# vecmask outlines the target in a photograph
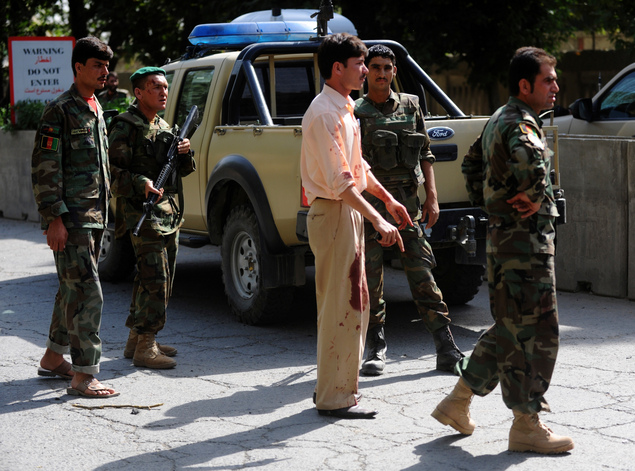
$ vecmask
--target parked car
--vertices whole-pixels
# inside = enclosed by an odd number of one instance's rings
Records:
[[[635,62],[622,70],[612,79],[592,98],[580,98],[570,105],[570,115],[554,117],[554,124],[558,126],[559,134],[603,135],[610,136],[635,137]]]

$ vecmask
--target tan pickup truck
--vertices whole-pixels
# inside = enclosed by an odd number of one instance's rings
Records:
[[[313,98],[321,91],[322,83],[316,61],[317,41],[312,23],[308,34],[293,36],[293,31],[302,30],[303,25],[286,24],[285,33],[268,35],[260,22],[252,34],[236,28],[243,24],[201,25],[193,30],[191,38],[192,45],[183,57],[164,66],[170,86],[165,118],[170,123],[182,124],[192,104],[199,107],[200,125],[191,139],[198,170],[183,180],[185,221],[181,233],[181,244],[195,247],[210,243],[221,246],[223,281],[230,306],[241,321],[255,325],[281,319],[290,303],[295,287],[305,284],[305,268],[313,263],[307,239],[305,219],[308,209],[303,203],[302,183],[300,177],[301,119]],[[427,129],[437,161],[434,166],[441,212],[439,220],[428,235],[439,265],[435,272],[436,279],[449,304],[464,303],[473,298],[482,283],[485,233],[484,213],[469,204],[460,167],[464,154],[483,128],[486,118],[466,116],[429,77],[400,44],[387,40],[365,41],[368,46],[379,42],[388,46],[396,53],[399,72],[394,85],[396,90],[418,95],[425,113]],[[128,276],[133,267],[127,240],[114,240],[111,231],[106,236],[100,264],[101,279],[108,281]],[[442,116],[432,116],[430,112],[432,101],[444,111]]]

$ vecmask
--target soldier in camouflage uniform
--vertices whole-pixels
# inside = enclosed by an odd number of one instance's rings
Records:
[[[430,271],[437,265],[432,250],[424,235],[420,223],[428,218],[427,227],[433,227],[439,215],[433,167],[434,160],[417,96],[403,93],[397,94],[391,90],[391,83],[397,70],[394,52],[382,44],[370,47],[366,62],[368,69],[368,95],[356,101],[355,114],[359,118],[362,129],[362,148],[364,157],[371,166],[374,175],[393,197],[407,208],[415,227],[408,226],[400,231],[404,244],[405,252],[394,249],[401,259],[415,303],[427,330],[432,333],[437,353],[436,369],[452,372],[456,363],[463,356],[454,342],[449,326],[448,309]],[[366,270],[370,299],[370,321],[368,330],[366,359],[362,366],[361,373],[367,375],[383,375],[387,348],[384,329],[386,311],[386,304],[383,298],[383,272],[384,250],[377,240],[377,234],[370,223],[365,223],[366,251]],[[396,223],[386,211],[382,202],[370,194],[365,194],[366,199],[391,223]],[[427,197],[422,209],[417,193],[420,185],[424,185]]]
[[[127,90],[117,88],[119,84],[118,74],[112,70],[108,75],[105,89],[96,96],[103,108],[108,109],[115,106],[123,104],[129,98],[129,94]]]
[[[112,397],[118,395],[113,389],[102,385],[93,375],[99,372],[101,341],[99,337],[103,300],[97,269],[102,235],[107,223],[107,213],[110,190],[106,130],[102,110],[94,95],[95,91],[103,88],[112,52],[108,46],[94,37],[78,39],[70,60],[76,82],[65,92],[45,106],[36,135],[32,157],[32,182],[35,199],[49,247],[53,250],[59,282],[45,353],[40,362],[39,375],[71,379],[71,387],[67,389],[67,394],[98,398]],[[65,361],[63,355],[70,349],[72,365]]]
[[[153,185],[166,161],[167,152],[176,133],[157,113],[166,107],[168,86],[164,70],[156,67],[143,67],[130,76],[136,99],[126,112],[112,119],[109,128],[110,156],[113,196],[117,197],[115,234],[117,238],[130,237],[136,256],[137,272],[134,281],[130,312],[125,325],[131,330],[124,351],[125,358],[132,358],[135,366],[151,368],[173,368],[177,362],[170,357],[176,354],[176,348],[156,343],[155,335],[164,327],[166,320],[166,311],[174,279],[178,249],[179,228],[182,223],[182,213],[176,201],[177,193],[182,203],[180,188],[180,178],[196,170],[188,138],[178,144],[179,162],[171,180],[160,190]],[[152,208],[152,216],[144,221],[138,236],[131,234],[142,215],[143,203],[150,193],[159,194],[160,198]]]
[[[471,355],[458,363],[457,369],[461,377],[451,394],[438,405],[432,414],[434,418],[464,434],[471,434],[476,426],[470,417],[469,405],[473,395],[486,396],[500,383],[505,405],[513,411],[514,421],[509,434],[509,450],[545,453],[562,453],[574,447],[570,437],[556,435],[539,420],[538,414],[541,410],[550,411],[544,396],[551,380],[559,344],[554,265],[555,219],[558,215],[550,178],[552,152],[548,149],[539,112],[553,107],[558,89],[554,58],[541,49],[531,47],[518,49],[510,64],[509,81],[511,96],[507,104],[495,112],[465,157],[462,168],[472,203],[483,207],[489,217],[487,245],[490,305],[495,324],[481,335]]]

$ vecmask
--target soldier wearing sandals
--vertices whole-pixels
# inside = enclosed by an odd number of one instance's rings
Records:
[[[112,51],[106,44],[91,36],[77,41],[71,60],[75,81],[71,88],[49,103],[44,109],[36,135],[32,157],[32,181],[34,194],[48,246],[53,250],[59,282],[45,352],[40,362],[39,376],[58,376],[72,381],[67,394],[98,398],[112,397],[119,394],[112,388],[103,386],[94,376],[98,372],[101,353],[100,329],[103,301],[103,296],[97,270],[102,235],[107,223],[108,200],[110,195],[108,145],[102,110],[95,96],[95,91],[104,88]],[[66,362],[63,355],[70,349],[71,363]]]

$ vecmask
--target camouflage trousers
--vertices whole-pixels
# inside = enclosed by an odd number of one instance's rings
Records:
[[[156,334],[165,326],[168,302],[171,295],[175,273],[178,250],[178,243],[179,231],[166,235],[160,234],[148,227],[142,230],[139,236],[130,235],[136,258],[137,271],[133,284],[133,291],[129,314],[125,326],[141,334],[151,333]]]
[[[420,229],[408,226],[400,232],[406,250],[402,253],[396,243],[389,249],[399,256],[403,266],[415,304],[427,330],[433,332],[450,323],[447,306],[443,300],[442,294],[437,286],[431,271],[437,265],[431,248]],[[386,303],[384,299],[384,249],[376,239],[377,233],[370,223],[365,223],[366,252],[366,260],[365,264],[370,300],[370,322],[369,327],[379,324],[384,324],[386,316]]]
[[[63,354],[70,350],[73,370],[81,373],[92,374],[98,373],[101,354],[101,342],[99,335],[103,304],[103,296],[97,269],[103,230],[70,230],[65,249],[61,252],[54,252],[55,261],[59,283],[50,326],[47,347],[56,353]]]
[[[491,392],[500,381],[503,399],[507,407],[522,413],[534,413],[543,410],[550,411],[549,406],[543,397],[549,386],[554,368],[559,345],[559,331],[555,285],[554,256],[546,254],[488,254],[488,282],[491,312],[496,323],[481,335],[471,355],[461,360],[455,367],[477,396],[484,396]]]

